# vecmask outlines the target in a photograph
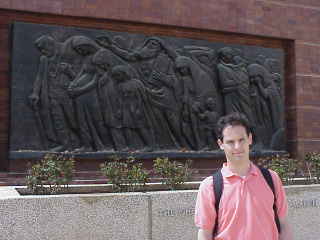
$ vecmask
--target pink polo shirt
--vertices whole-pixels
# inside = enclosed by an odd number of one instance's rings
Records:
[[[249,172],[245,178],[236,175],[229,170],[225,163],[222,169],[224,187],[220,202],[218,222],[218,233],[214,240],[278,240],[278,233],[274,218],[273,204],[274,198],[272,191],[265,180],[258,167],[252,164]],[[213,191],[213,182],[212,175],[203,180],[200,186],[197,198],[195,210],[195,222],[196,226],[202,229],[209,230],[213,230],[216,214],[214,205],[215,199]],[[280,179],[274,171],[270,171],[275,187],[277,201],[278,215],[280,219],[286,217],[287,213],[287,203],[285,193]]]

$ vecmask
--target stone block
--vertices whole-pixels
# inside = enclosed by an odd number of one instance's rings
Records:
[[[194,210],[197,192],[196,190],[192,190],[188,191],[167,191],[150,193],[151,200],[152,204],[152,240],[163,240],[167,239],[182,240],[193,240],[197,238],[197,229],[194,224]]]
[[[302,240],[306,239],[313,240],[319,239],[320,231],[319,225],[320,219],[320,185],[312,185],[308,186],[292,186],[286,187],[286,190],[289,207],[289,219],[294,235],[294,240]]]
[[[128,193],[114,194],[110,193],[39,196],[20,196],[13,187],[1,187],[0,192],[0,239],[9,240],[33,240],[37,239],[46,240],[104,240],[108,239],[121,240],[195,240],[197,235],[197,229],[194,225],[194,209],[197,190],[177,191],[166,191],[143,193]],[[314,240],[319,238],[320,230],[318,226],[320,221],[320,185],[312,185],[308,186],[285,186],[289,207],[289,218],[294,234],[294,240],[300,240],[308,239]]]
[[[148,197],[144,194],[140,193],[134,193],[132,194],[106,194],[68,195],[44,196],[33,196],[2,198],[0,206],[1,217],[0,218],[0,233],[1,239],[12,240],[32,240],[37,239],[46,240],[104,240],[108,239],[135,240],[145,240],[149,239]]]

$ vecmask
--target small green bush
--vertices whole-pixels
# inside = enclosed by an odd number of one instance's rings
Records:
[[[258,159],[257,164],[261,166],[272,170],[276,172],[279,176],[283,182],[283,183],[288,185],[293,183],[293,180],[297,172],[299,167],[297,159],[290,158],[290,156],[288,155],[276,155],[271,157],[263,158]]]
[[[311,153],[307,153],[305,157],[305,161],[308,173],[309,174],[307,174],[310,179],[311,182],[313,182],[315,176],[316,180],[316,183],[320,183],[320,153],[318,152],[309,152]]]
[[[154,172],[157,174],[162,178],[162,183],[168,186],[172,190],[176,189],[182,184],[190,179],[192,172],[191,170],[192,160],[187,160],[185,164],[180,163],[175,161],[171,161],[167,158],[158,158],[154,160],[154,166],[153,164]]]
[[[144,190],[145,186],[149,179],[149,175],[147,171],[142,167],[142,163],[138,163],[134,157],[130,157],[125,160],[121,160],[118,156],[113,156],[111,162],[106,162],[101,165],[101,170],[103,175],[107,177],[108,183],[112,184],[113,191],[116,192],[137,191]]]
[[[61,154],[46,154],[42,160],[38,163],[32,166],[26,179],[27,188],[31,191],[32,194],[55,194],[65,190],[72,179],[74,167],[74,161],[73,157],[69,157],[65,155]]]

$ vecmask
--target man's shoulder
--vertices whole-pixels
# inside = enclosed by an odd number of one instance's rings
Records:
[[[282,183],[281,179],[278,174],[278,173],[273,170],[269,168],[266,168],[257,166],[257,168],[261,169],[262,168],[263,168],[269,171],[270,175],[271,175],[272,181],[275,186],[276,187],[280,185],[281,187]],[[261,171],[261,177],[264,177],[262,173]]]
[[[215,172],[210,176],[209,176],[202,180],[201,184],[199,185],[203,187],[208,187],[212,188],[214,183],[213,182],[213,175],[217,172]],[[222,169],[217,170],[219,171]]]
[[[201,184],[207,184],[211,183],[212,185],[213,178],[212,174],[211,176],[204,177],[206,178],[202,180]]]
[[[204,178],[200,184],[200,189],[209,188],[210,186],[210,189],[213,185],[213,176],[209,176],[205,178],[205,180]]]
[[[279,177],[278,173],[271,169],[268,169],[271,175],[274,182],[281,182],[281,178]]]
[[[259,166],[254,164],[254,166],[256,166],[261,172],[261,169],[265,169],[269,171],[271,176],[272,176],[273,179],[278,178],[279,178],[278,173],[273,170],[269,168]]]

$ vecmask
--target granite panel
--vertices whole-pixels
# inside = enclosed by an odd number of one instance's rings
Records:
[[[1,239],[10,240],[32,240],[36,239],[61,240],[99,240],[111,239],[116,240],[137,239],[160,240],[169,239],[182,240],[196,239],[197,230],[193,222],[194,208],[197,190],[181,191],[170,191],[143,193],[104,194],[40,196],[18,196],[13,187],[1,187],[0,192],[0,233]],[[289,208],[288,216],[294,233],[294,240],[317,240],[320,233],[318,225],[320,218],[320,185],[285,186]],[[152,218],[152,222],[148,221]]]
[[[61,240],[103,240],[108,239],[135,240],[144,240],[149,239],[148,224],[149,226],[148,211],[148,197],[144,194],[135,193],[137,194],[101,194],[79,195],[42,196],[1,198],[0,210],[1,214],[0,221],[0,231],[1,239],[12,240],[32,240],[36,239]]]
[[[194,210],[196,195],[196,191],[190,190],[191,191],[158,192],[150,193],[151,197],[152,205],[152,240],[162,240],[166,239],[185,240],[192,240],[196,239],[197,233],[197,229],[194,224]]]
[[[320,185],[313,185],[309,186],[290,186],[286,188],[287,200],[288,198],[289,212],[288,217],[293,231],[295,240],[302,240],[306,239],[311,240],[315,240],[319,239],[320,231],[319,225],[320,219]]]

